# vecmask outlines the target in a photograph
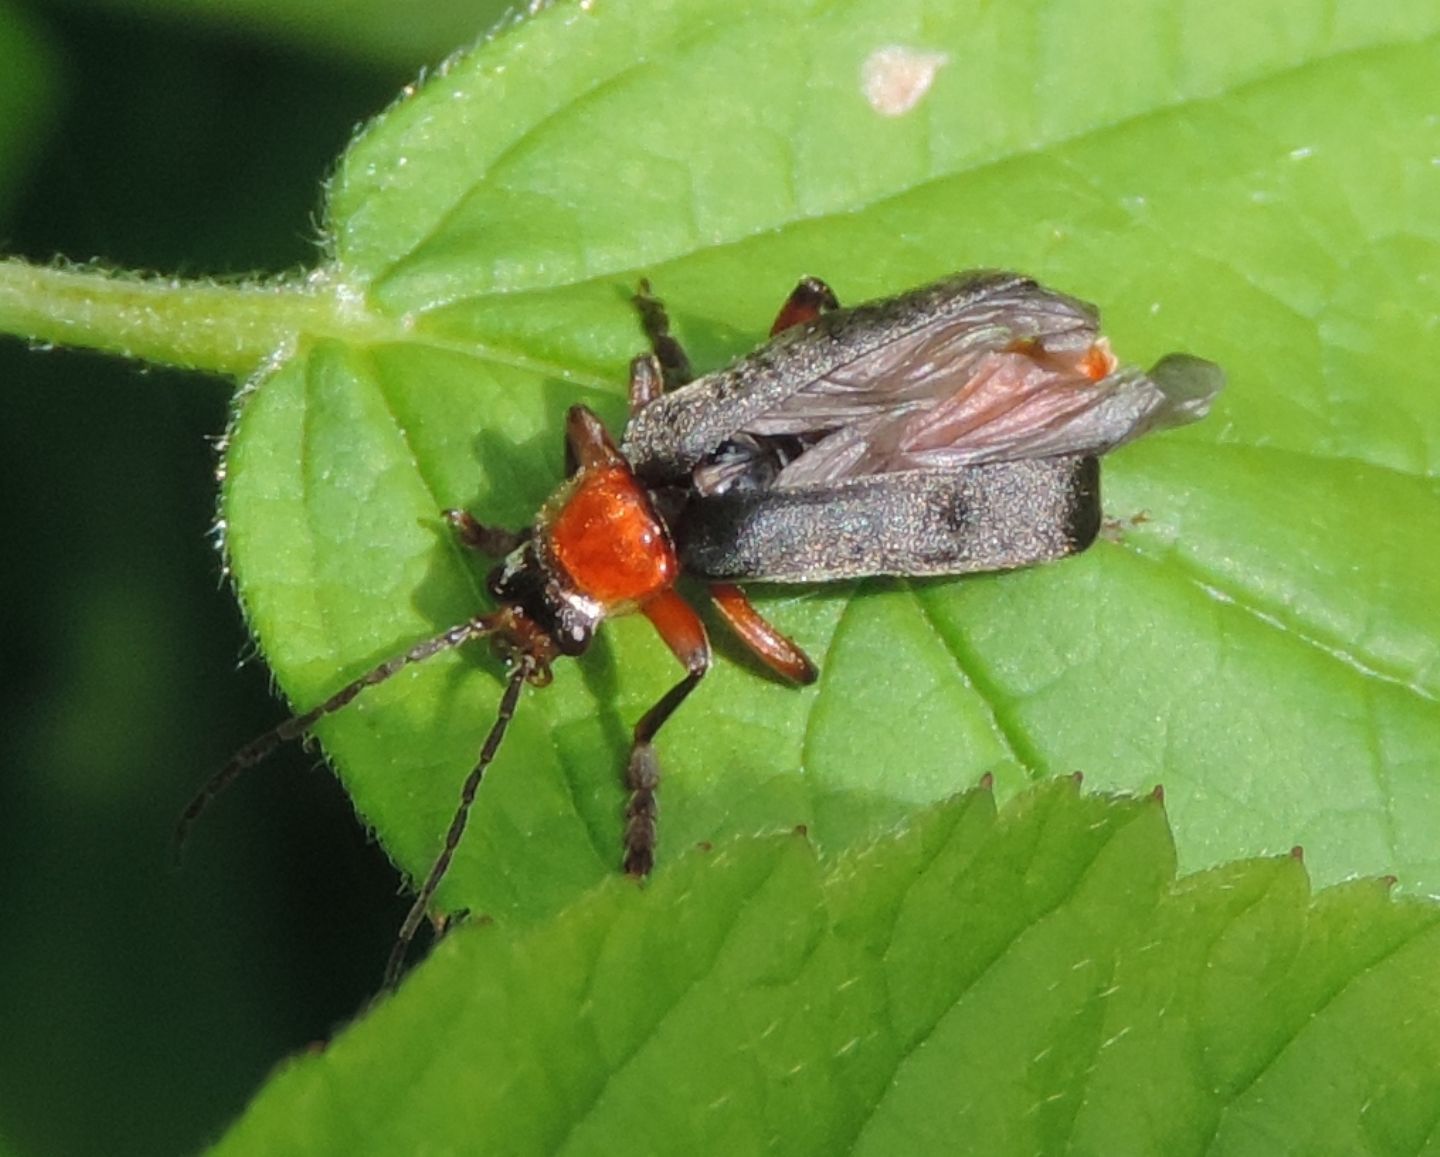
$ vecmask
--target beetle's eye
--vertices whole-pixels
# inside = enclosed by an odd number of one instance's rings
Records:
[[[573,656],[583,653],[589,646],[593,636],[593,625],[578,613],[568,610],[559,616],[553,636],[555,644],[562,654]]]

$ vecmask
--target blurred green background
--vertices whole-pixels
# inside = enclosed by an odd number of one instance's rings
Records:
[[[215,439],[225,426],[231,383],[0,340],[0,489],[4,503],[0,585],[0,1133],[0,1154],[159,1154],[192,1152],[220,1133],[279,1058],[326,1037],[370,996],[405,906],[396,877],[313,752],[286,751],[240,786],[205,819],[179,873],[170,868],[170,827],[192,791],[232,751],[283,713],[251,651],[213,543]],[[285,272],[313,259],[322,180],[356,124],[380,110],[405,82],[493,24],[506,6],[491,0],[413,5],[360,0],[134,0],[0,3],[0,253],[202,276]]]

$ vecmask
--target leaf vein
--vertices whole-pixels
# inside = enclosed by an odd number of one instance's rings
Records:
[[[1435,913],[1429,922],[1407,933],[1357,970],[1347,975],[1325,992],[1304,1017],[1298,1017],[1280,1039],[1271,1053],[1245,1082],[1233,1090],[1226,1105],[1222,1107],[1217,1115],[1214,1131],[1201,1147],[1207,1151],[1214,1151],[1219,1133],[1225,1119],[1234,1109],[1235,1105],[1265,1077],[1308,1029],[1332,1006],[1358,983],[1374,974],[1412,945],[1434,931],[1440,913]],[[1307,923],[1315,917],[1312,904]]]
[[[1299,619],[1286,617],[1241,592],[1233,583],[1227,584],[1222,576],[1208,576],[1199,572],[1177,552],[1151,550],[1125,538],[1117,544],[1121,551],[1152,566],[1171,569],[1179,579],[1195,589],[1212,602],[1231,607],[1289,640],[1296,641],[1308,649],[1368,679],[1372,679],[1408,692],[1427,703],[1440,702],[1435,694],[1416,680],[1385,669],[1356,651],[1324,638],[1312,631]]]
[[[885,1097],[885,1090],[893,1088],[900,1071],[909,1059],[923,1048],[943,1020],[968,993],[998,965],[1025,936],[1048,921],[1071,902],[1108,848],[1141,814],[1138,810],[1130,821],[1111,830],[1104,842],[1097,844],[1083,866],[1078,866],[1072,875],[1070,886],[1047,907],[1030,915],[1003,943],[996,944],[989,957],[973,969],[957,990],[947,993],[943,1002],[937,1002],[938,1011],[927,1019],[927,1023],[909,1034],[910,1040],[898,1050],[884,1081],[876,1081],[876,1087],[882,1090],[862,1122],[857,1114],[857,1131],[846,1143],[844,1153],[855,1153],[867,1121],[873,1119]],[[907,895],[924,876],[918,874],[907,890]]]
[[[1006,719],[1006,713],[1001,706],[1003,698],[996,687],[982,675],[983,665],[964,645],[958,633],[946,631],[934,614],[922,591],[913,582],[906,582],[905,586],[921,615],[951,659],[959,675],[984,706],[992,733],[1014,762],[1033,779],[1040,775],[1043,761],[1024,735],[1023,730]]]

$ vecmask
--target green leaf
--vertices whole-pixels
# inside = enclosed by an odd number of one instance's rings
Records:
[[[799,274],[822,273],[848,301],[902,289],[959,266],[1014,266],[1102,304],[1117,350],[1134,362],[1183,348],[1224,363],[1232,384],[1209,422],[1127,448],[1106,463],[1107,506],[1122,528],[1080,559],[1008,576],[767,591],[764,608],[822,662],[821,682],[800,692],[774,684],[722,641],[722,663],[662,734],[662,864],[648,889],[619,878],[620,768],[632,723],[680,674],[644,622],[624,620],[525,702],[485,787],[438,904],[473,916],[405,986],[327,1052],[289,1065],[226,1143],[231,1150],[697,1149],[922,1152],[965,1142],[982,1151],[1415,1151],[1428,1140],[1436,1110],[1434,910],[1356,883],[1311,898],[1297,858],[1215,865],[1301,843],[1319,883],[1388,870],[1420,891],[1437,887],[1440,618],[1434,452],[1440,128],[1426,93],[1440,66],[1440,12],[1428,3],[1009,4],[601,2],[553,7],[460,59],[399,101],[354,142],[329,185],[325,256],[313,274],[257,287],[178,284],[0,266],[0,326],[250,376],[227,447],[222,510],[239,596],[285,693],[303,709],[377,662],[484,607],[483,567],[452,542],[438,512],[454,505],[508,526],[525,523],[560,479],[560,415],[577,399],[622,422],[626,362],[642,343],[627,297],[643,275],[665,296],[698,365],[715,366],[752,345]],[[319,734],[366,821],[409,874],[430,864],[499,697],[499,664],[480,647],[409,670],[324,723]],[[864,63],[892,45],[949,56],[914,107],[890,117],[865,98]],[[1069,781],[1021,792],[1077,768],[1101,788],[1167,788],[1175,849],[1156,803],[1079,798]],[[936,806],[990,774],[1005,808],[997,821],[984,793]]]
[[[1440,885],[1436,651],[1440,582],[1421,559],[1437,528],[1427,353],[1436,352],[1434,254],[1440,133],[1423,94],[1439,60],[1433,5],[1345,5],[1323,20],[1317,8],[1026,6],[852,4],[817,21],[808,6],[677,3],[556,7],[463,58],[386,113],[353,144],[330,188],[332,331],[301,333],[296,351],[244,401],[233,435],[224,505],[239,588],[268,657],[295,703],[308,705],[380,659],[482,607],[479,568],[449,540],[437,512],[461,504],[487,520],[521,526],[560,478],[559,415],[580,398],[620,424],[626,359],[642,344],[626,295],[646,275],[667,298],[700,366],[716,365],[754,343],[794,278],[817,271],[850,301],[905,287],[960,265],[1014,265],[1104,304],[1118,350],[1137,361],[1181,347],[1222,361],[1233,384],[1204,425],[1129,448],[1107,465],[1110,514],[1149,517],[1077,561],[1004,577],[774,592],[765,608],[822,662],[821,683],[802,692],[772,684],[745,662],[723,663],[662,734],[664,859],[702,841],[805,824],[821,849],[840,850],[992,772],[1003,795],[1040,776],[1079,769],[1107,788],[1167,787],[1186,869],[1304,842],[1319,880],[1387,870],[1421,889]],[[627,727],[679,674],[645,623],[617,622],[593,653],[526,698],[440,900],[446,908],[542,915],[614,869]],[[320,730],[358,805],[399,863],[414,874],[430,862],[498,696],[496,668],[482,655],[444,658],[378,689]],[[861,94],[862,63],[890,43],[950,54],[928,94],[904,116],[881,116]]]
[[[825,864],[801,838],[741,841],[713,854],[687,855],[648,891],[616,878],[543,927],[515,937],[496,927],[461,927],[404,990],[320,1053],[295,1060],[279,1073],[216,1152],[909,1153],[1129,1152],[1300,1153],[1417,1152],[1429,1136],[1440,1100],[1440,911],[1430,904],[1390,902],[1381,882],[1363,881],[1311,895],[1303,865],[1291,856],[1248,861],[1177,881],[1163,811],[1155,802],[1080,796],[1072,781],[1059,781],[1015,800],[998,815],[984,791],[926,812],[903,836]]]
[[[393,106],[356,139],[329,186],[326,259],[310,278],[256,290],[81,280],[96,304],[77,321],[70,281],[0,268],[0,325],[259,375],[240,405],[227,457],[223,510],[238,589],[268,659],[292,702],[307,707],[380,660],[483,607],[480,567],[447,536],[438,511],[456,505],[510,526],[525,523],[560,478],[559,416],[578,398],[621,422],[626,363],[642,342],[626,297],[643,275],[665,296],[699,366],[713,366],[751,346],[798,275],[822,273],[847,301],[898,290],[959,266],[1014,266],[1103,305],[1117,350],[1135,362],[1181,347],[1225,364],[1232,384],[1209,422],[1125,449],[1106,464],[1109,513],[1134,524],[1078,560],[1008,576],[772,591],[763,606],[822,662],[820,684],[800,692],[775,685],[745,661],[723,663],[661,735],[664,862],[699,843],[804,825],[821,851],[838,854],[990,772],[1003,798],[1038,778],[1079,769],[1104,788],[1166,787],[1185,870],[1303,843],[1318,881],[1389,870],[1419,890],[1438,887],[1440,578],[1425,561],[1437,535],[1435,365],[1440,128],[1427,94],[1440,62],[1440,10],[1426,0],[1317,2],[911,4],[611,3],[556,5],[457,60]],[[614,873],[628,727],[679,675],[644,623],[628,620],[524,703],[439,900],[443,908],[537,919]],[[438,659],[372,691],[319,730],[363,816],[408,873],[429,865],[498,698],[497,665],[482,652]],[[861,76],[880,48],[947,54],[928,91],[898,116],[867,100]]]

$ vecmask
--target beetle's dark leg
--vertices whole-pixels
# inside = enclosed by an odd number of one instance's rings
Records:
[[[459,509],[448,509],[443,512],[443,516],[455,532],[460,542],[467,547],[492,558],[503,558],[517,548],[528,534],[529,530],[515,531],[481,524],[467,512]]]
[[[511,623],[513,612],[506,609],[491,614],[476,616],[387,660],[345,686],[313,709],[291,718],[247,744],[207,781],[182,813],[174,833],[175,851],[177,858],[192,827],[210,803],[246,769],[261,761],[280,744],[304,735],[322,718],[346,706],[363,690],[389,679],[406,667],[476,638],[493,633]]]
[[[464,833],[469,813],[485,771],[494,758],[517,706],[521,690],[534,669],[530,660],[521,660],[513,668],[497,711],[497,716],[482,747],[477,761],[462,785],[460,802],[448,828],[443,847],[420,888],[399,932],[385,971],[384,986],[393,987],[398,979],[409,945],[425,916],[436,891],[445,874]]]
[[[659,361],[653,353],[635,357],[630,364],[629,395],[629,412],[632,417],[638,413],[663,394],[665,387],[663,371]]]
[[[690,361],[682,345],[670,332],[668,315],[662,302],[651,294],[650,282],[642,280],[636,293],[632,299],[640,316],[642,326],[661,369],[665,387],[672,389],[691,381],[693,374]]]
[[[762,617],[740,588],[728,583],[711,583],[709,592],[719,612],[742,642],[771,669],[783,677],[798,684],[807,685],[814,682],[818,676],[818,670],[808,655],[789,638]]]
[[[1142,510],[1127,518],[1102,518],[1098,535],[1107,541],[1119,543],[1124,541],[1125,532],[1149,522],[1151,518],[1148,511]]]
[[[655,798],[661,772],[652,742],[659,729],[704,676],[711,662],[710,646],[703,624],[693,608],[671,589],[648,601],[642,609],[666,644],[688,671],[684,678],[672,688],[636,723],[627,770],[627,784],[631,793],[626,812],[623,869],[627,874],[641,878],[652,870],[656,843],[657,806]]]
[[[792,327],[813,320],[821,314],[839,307],[838,299],[828,285],[818,278],[806,277],[798,283],[781,308],[770,330],[772,336]]]

